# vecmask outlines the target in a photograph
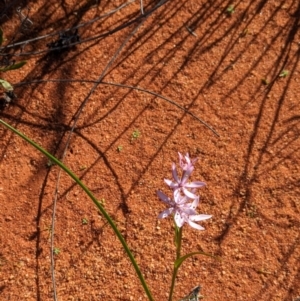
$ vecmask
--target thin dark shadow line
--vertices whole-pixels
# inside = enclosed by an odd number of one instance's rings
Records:
[[[100,81],[99,84],[101,84],[120,87],[122,88],[133,89],[139,91],[144,92],[162,99],[172,104],[194,118],[210,130],[218,137],[220,137],[220,135],[207,123],[200,118],[183,107],[173,100],[170,99],[158,93],[139,87],[128,85],[111,82]],[[87,80],[67,79],[51,79],[47,80],[35,80],[28,82],[21,82],[13,86],[17,87],[29,84],[43,83],[52,82],[76,82],[97,83],[99,82],[95,80]]]

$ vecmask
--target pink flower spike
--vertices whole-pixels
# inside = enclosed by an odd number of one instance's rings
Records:
[[[194,169],[194,165],[198,158],[192,159],[190,158],[188,153],[184,156],[179,152],[179,165],[182,170],[181,177],[178,175],[175,163],[172,163],[172,169],[173,181],[168,179],[164,179],[164,181],[173,191],[173,198],[170,198],[161,191],[157,191],[157,196],[169,207],[163,211],[159,214],[158,218],[165,218],[170,215],[174,215],[174,221],[178,227],[182,227],[186,223],[192,227],[199,230],[204,230],[204,228],[195,222],[205,220],[211,218],[211,215],[197,214],[196,209],[199,203],[199,197],[195,193],[197,189],[202,187],[206,185],[205,183],[200,181],[188,182],[190,176]]]

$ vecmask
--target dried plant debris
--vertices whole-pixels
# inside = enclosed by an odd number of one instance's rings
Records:
[[[187,296],[182,299],[178,300],[181,301],[198,301],[203,298],[203,296],[199,294],[201,288],[200,286],[196,286]]]
[[[60,53],[64,51],[68,50],[76,43],[80,41],[80,38],[78,34],[78,29],[74,29],[76,30],[70,30],[59,33],[59,38],[55,41],[48,44],[47,43],[48,49],[57,53]]]
[[[21,23],[21,31],[24,33],[31,30],[33,26],[33,22],[28,17],[30,9],[28,8],[26,8],[27,12],[26,16],[22,11],[22,8],[20,7],[19,6],[16,10],[17,13],[20,19]]]
[[[0,94],[0,109],[2,110],[9,105],[12,101],[16,99],[17,97],[14,93],[13,91],[5,91]]]

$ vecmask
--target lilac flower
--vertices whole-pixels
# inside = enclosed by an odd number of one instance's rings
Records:
[[[186,196],[190,198],[195,199],[198,197],[194,194],[189,190],[199,188],[205,186],[205,183],[200,181],[188,182],[188,180],[191,174],[194,169],[194,164],[196,163],[197,159],[198,158],[192,159],[190,159],[188,154],[185,155],[187,156],[182,156],[182,154],[178,152],[179,156],[179,163],[182,170],[182,175],[181,179],[178,175],[175,163],[172,164],[172,174],[175,181],[175,182],[172,181],[168,179],[164,179],[165,183],[174,191],[181,190]]]
[[[199,221],[208,219],[212,217],[211,215],[199,214],[195,210],[199,202],[199,197],[191,199],[185,195],[181,195],[179,189],[173,192],[174,199],[171,199],[162,192],[157,190],[158,197],[165,203],[170,206],[170,207],[163,211],[159,214],[158,218],[165,218],[171,214],[174,214],[174,218],[175,222],[178,227],[182,227],[184,223],[188,223],[192,227],[199,230],[204,230],[203,227],[195,223],[195,221]],[[188,202],[192,200],[191,204]]]

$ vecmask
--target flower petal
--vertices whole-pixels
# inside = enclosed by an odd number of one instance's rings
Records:
[[[192,167],[187,168],[189,169],[183,170],[183,172],[181,181],[181,185],[187,185],[185,184],[188,180],[188,179],[193,171],[194,169],[193,165]]]
[[[172,173],[174,180],[178,183],[180,183],[180,181],[178,177],[177,171],[175,163],[172,163]]]
[[[201,226],[200,225],[193,222],[189,219],[187,222],[190,226],[198,230],[205,230],[205,228]]]
[[[195,194],[191,192],[184,187],[182,187],[182,190],[185,195],[189,198],[192,199],[196,199],[198,196]]]
[[[198,197],[194,199],[194,200],[190,206],[191,206],[191,208],[195,210],[197,207],[199,203],[199,195]]]
[[[169,205],[172,206],[174,205],[171,199],[162,192],[158,190],[156,193],[157,193],[157,195],[160,199],[160,200]]]
[[[171,189],[175,189],[179,188],[179,187],[178,183],[174,182],[172,182],[172,181],[168,179],[164,179],[164,181]]]
[[[189,216],[189,219],[193,221],[198,221],[210,219],[212,216],[213,215],[199,214],[197,215],[193,215]]]
[[[183,213],[188,217],[190,216],[197,215],[197,212],[188,206],[191,204],[187,204],[187,205],[181,207],[180,210]]]
[[[188,164],[190,164],[190,160],[188,152],[187,154],[186,152],[185,159]]]
[[[190,188],[200,188],[207,185],[206,184],[205,182],[198,181],[194,181],[189,183],[188,183],[184,185],[185,187]]]
[[[170,215],[173,211],[174,210],[173,207],[169,207],[171,208],[168,208],[161,212],[158,216],[159,219],[165,218]]]
[[[173,191],[173,197],[176,204],[181,205],[185,204],[188,200],[188,199],[184,194],[183,196],[180,192],[182,191],[178,188]]]
[[[183,217],[182,219],[182,217],[178,211],[177,211],[174,216],[174,219],[176,224],[179,228],[182,227],[185,221]]]

